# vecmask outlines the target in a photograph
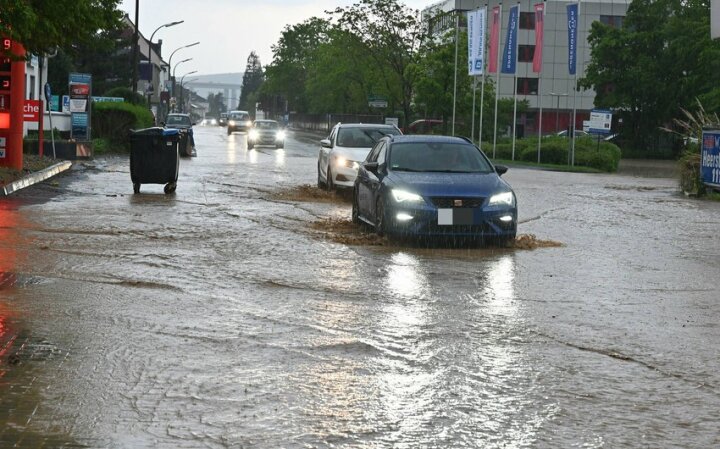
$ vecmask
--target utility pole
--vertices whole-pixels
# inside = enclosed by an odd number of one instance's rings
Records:
[[[135,0],[135,26],[133,40],[132,72],[132,90],[133,94],[137,92],[138,76],[138,72],[139,30],[139,0]]]

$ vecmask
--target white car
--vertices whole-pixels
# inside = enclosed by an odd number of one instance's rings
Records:
[[[332,130],[328,138],[321,140],[321,145],[318,157],[317,178],[318,187],[333,190],[337,188],[352,188],[357,175],[360,163],[364,161],[374,144],[382,137],[388,135],[398,135],[403,133],[396,126],[392,125],[376,124],[338,123]]]

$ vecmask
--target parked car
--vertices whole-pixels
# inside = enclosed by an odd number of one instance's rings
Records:
[[[436,119],[422,119],[411,122],[404,130],[404,134],[444,134],[444,124],[442,120]]]
[[[575,132],[575,136],[578,137],[583,137],[590,136],[591,134],[585,131],[580,129],[576,129]],[[570,135],[569,134],[568,130],[563,130],[558,132],[551,135],[552,136],[564,137],[568,137]]]
[[[276,148],[283,148],[284,145],[285,133],[278,122],[274,120],[255,120],[248,133],[248,149],[254,148],[255,146],[266,145],[274,146]]]
[[[171,113],[167,115],[164,127],[172,129],[177,129],[181,130],[178,152],[184,156],[196,156],[193,127],[194,123],[189,114],[177,113]]]
[[[374,227],[377,233],[398,236],[433,237],[459,237],[494,241],[503,244],[515,239],[517,228],[517,212],[516,197],[510,185],[500,177],[508,168],[500,165],[494,166],[484,153],[465,138],[442,136],[397,135],[382,138],[373,148],[361,165],[354,186],[352,201],[352,218],[355,223],[364,222]]]
[[[237,111],[230,111],[228,115],[227,130],[228,135],[238,131],[246,132],[252,125],[252,121],[249,112],[236,110]]]
[[[364,160],[375,143],[384,136],[403,134],[395,125],[349,123],[345,124],[339,123],[332,130],[328,138],[321,140],[321,146],[318,157],[318,187],[326,187],[329,191],[338,188],[352,188],[356,177],[360,162]]]

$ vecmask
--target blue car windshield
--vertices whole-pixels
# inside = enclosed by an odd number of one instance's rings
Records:
[[[391,170],[398,171],[427,172],[488,173],[493,171],[490,164],[477,148],[469,144],[440,142],[409,142],[393,144],[389,155],[389,166]]]

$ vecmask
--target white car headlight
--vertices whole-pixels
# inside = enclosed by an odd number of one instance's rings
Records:
[[[254,130],[250,130],[248,134],[248,138],[251,140],[255,140],[258,139],[259,135],[258,131],[253,129]]]
[[[505,192],[496,194],[491,197],[488,204],[491,205],[510,205],[510,206],[514,205],[514,200],[515,202],[514,196],[512,192]]]
[[[231,126],[235,126],[235,121],[233,120],[231,120],[227,123]]]
[[[278,131],[276,134],[276,140],[281,141],[285,139],[285,132],[283,131]]]
[[[335,161],[336,166],[340,167],[344,167],[351,168],[355,170],[359,170],[360,165],[358,162],[350,160],[345,157],[341,156],[336,156]]]
[[[249,127],[252,126],[252,121],[246,121],[245,124],[245,126]]]
[[[396,189],[392,189],[392,195],[395,201],[399,203],[406,202],[422,202],[423,198],[419,195],[404,190]]]

